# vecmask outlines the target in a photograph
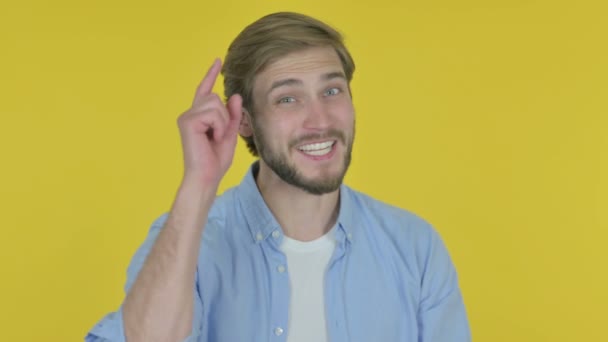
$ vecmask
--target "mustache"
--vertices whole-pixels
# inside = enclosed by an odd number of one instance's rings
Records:
[[[330,129],[326,131],[321,133],[313,133],[302,136],[295,139],[289,142],[289,148],[292,148],[298,145],[308,141],[315,140],[321,140],[328,139],[326,140],[335,139],[340,141],[344,144],[346,143],[346,139],[345,135],[342,131],[335,129]]]

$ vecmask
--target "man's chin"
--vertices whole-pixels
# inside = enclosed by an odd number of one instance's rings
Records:
[[[342,183],[343,179],[343,175],[337,177],[335,176],[331,178],[313,179],[298,177],[293,179],[285,180],[292,185],[301,189],[310,194],[321,195],[331,193],[339,189]]]
[[[333,184],[329,186],[325,184],[305,184],[303,185],[301,184],[297,187],[309,194],[315,195],[319,195],[317,196],[328,194],[334,192],[339,189],[340,185],[341,184],[335,185]]]
[[[321,195],[333,192],[339,189],[341,185],[349,164],[343,159],[340,166],[339,163],[328,163],[324,165],[312,165],[307,162],[303,163],[299,160],[292,160],[292,163],[287,162],[287,158],[277,158],[273,159],[268,156],[262,156],[264,162],[273,172],[276,175],[285,182],[310,194]]]

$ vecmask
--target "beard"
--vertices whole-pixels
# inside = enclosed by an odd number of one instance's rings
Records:
[[[338,189],[342,183],[344,177],[352,159],[352,150],[354,138],[354,126],[349,142],[342,131],[331,129],[322,134],[311,134],[297,138],[288,143],[289,150],[304,141],[315,139],[319,140],[324,139],[334,139],[343,143],[346,147],[346,151],[343,157],[343,163],[342,168],[337,174],[320,179],[311,179],[304,176],[300,173],[294,164],[289,162],[287,155],[276,151],[272,151],[268,146],[265,132],[260,126],[256,124],[256,120],[252,120],[253,132],[253,138],[260,157],[277,176],[287,183],[303,190],[311,194],[320,195],[332,192]]]

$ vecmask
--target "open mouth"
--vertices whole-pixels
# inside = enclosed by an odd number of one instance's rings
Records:
[[[335,146],[336,140],[327,141],[303,145],[298,147],[298,150],[305,154],[310,156],[317,157],[327,156],[332,151],[334,146]]]

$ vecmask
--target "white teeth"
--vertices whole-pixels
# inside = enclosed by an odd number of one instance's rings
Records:
[[[327,148],[326,149],[310,151],[302,151],[306,154],[316,156],[321,156],[327,154],[331,151],[331,146]]]
[[[318,153],[323,154],[328,153],[323,151],[328,150],[330,150],[335,141],[326,141],[326,142],[310,144],[301,146],[298,149],[305,152],[310,153],[308,154],[318,155]]]
[[[327,154],[332,151],[331,150],[333,145],[334,145],[335,141],[328,141],[320,143],[316,143],[300,146],[298,149],[306,154],[314,156],[322,156]]]

